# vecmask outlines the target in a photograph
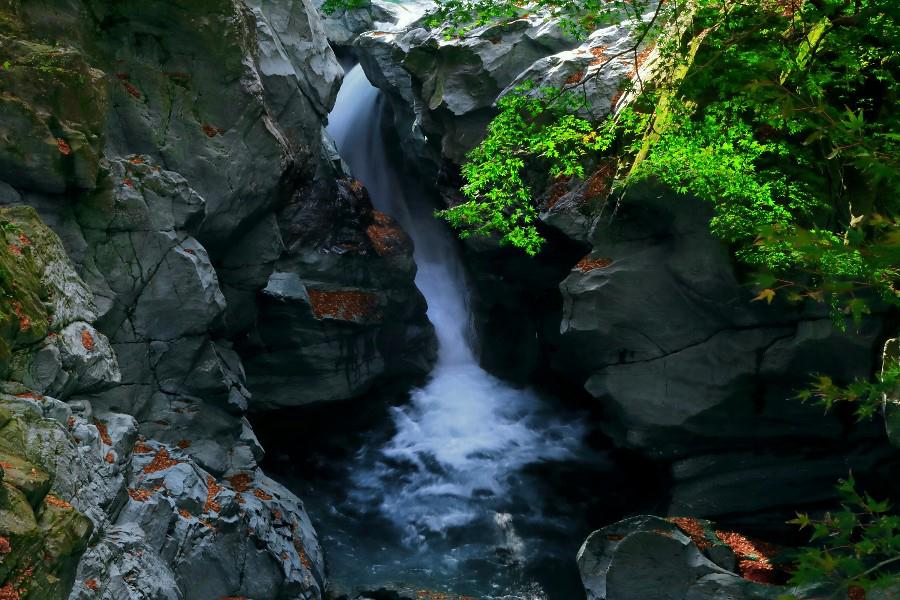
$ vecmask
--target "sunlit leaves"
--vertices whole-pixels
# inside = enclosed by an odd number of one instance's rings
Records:
[[[469,154],[461,171],[466,185],[461,189],[467,200],[438,214],[460,230],[460,235],[465,238],[472,235],[497,236],[501,243],[520,248],[532,256],[539,251],[544,241],[537,228],[539,210],[533,199],[534,190],[546,184],[548,178],[571,177],[584,178],[587,158],[607,150],[613,142],[616,130],[608,125],[597,127],[574,113],[582,101],[573,94],[562,94],[551,88],[539,89],[531,82],[527,82],[498,102],[499,115],[490,123],[485,140]]]
[[[900,579],[900,516],[893,512],[894,508],[889,501],[875,499],[858,491],[853,476],[840,482],[837,489],[841,500],[841,510],[828,513],[818,520],[802,512],[789,522],[810,531],[811,547],[799,552],[795,558],[796,565],[791,582],[799,585],[828,583],[836,590],[846,592],[855,588],[863,592],[898,585]]]
[[[837,404],[846,404],[852,406],[857,419],[862,420],[870,419],[881,411],[886,399],[895,397],[900,389],[900,361],[889,361],[884,366],[883,370],[872,381],[864,380],[857,380],[846,386],[838,386],[829,376],[821,375],[816,377],[810,388],[801,391],[798,395],[798,399],[809,402],[813,402],[829,412]]]

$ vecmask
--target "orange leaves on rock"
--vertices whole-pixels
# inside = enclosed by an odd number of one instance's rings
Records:
[[[204,507],[204,512],[220,512],[221,506],[215,499],[222,489],[217,483],[214,477],[210,476],[207,476],[207,484],[208,488],[206,500]]]
[[[180,461],[171,458],[166,448],[161,448],[150,463],[144,467],[143,472],[146,473],[154,473],[168,469],[180,463]]]
[[[9,538],[0,535],[0,555],[4,555],[10,553],[12,549]]]
[[[83,348],[88,351],[93,351],[95,343],[93,337],[88,329],[83,329],[81,333],[81,340]]]
[[[127,491],[128,495],[134,500],[139,502],[143,502],[148,501],[152,494],[151,490],[141,489],[137,489],[129,488]]]
[[[418,590],[416,593],[417,600],[451,600],[447,594],[443,592],[428,590]],[[468,597],[460,597],[459,600],[463,600]]]
[[[635,56],[632,54],[623,56],[624,62],[631,62],[632,66],[627,75],[628,78],[634,78],[637,74],[639,69],[645,62],[653,50],[654,46],[655,45],[651,44]]]
[[[107,453],[105,457],[105,461],[110,464],[111,464],[115,463],[115,457],[114,453],[110,451],[110,452]]]
[[[73,508],[71,504],[53,495],[48,494],[45,498],[47,504],[58,508],[67,509],[71,509]]]
[[[861,587],[853,585],[849,586],[847,591],[849,600],[866,600],[866,591]]]
[[[613,263],[613,259],[603,257],[594,259],[588,254],[579,261],[575,266],[575,268],[583,273],[587,273],[596,269],[608,267]]]
[[[13,301],[12,304],[13,311],[19,321],[19,328],[21,331],[25,331],[31,328],[32,324],[30,317],[25,313],[20,301]]]
[[[609,194],[615,173],[615,165],[610,162],[603,162],[587,181],[587,188],[585,192],[585,199],[600,198],[605,199]]]
[[[604,63],[608,61],[608,59],[605,54],[606,46],[600,46],[591,48],[590,52],[595,58],[588,64],[591,66],[596,66]]]
[[[255,489],[253,493],[259,499],[265,501],[273,500],[273,496],[267,493],[261,489]]]
[[[108,432],[108,428],[106,424],[94,418],[93,423],[97,428],[100,436],[101,441],[108,446],[112,446],[113,444],[112,440]]]
[[[138,454],[150,454],[155,452],[155,449],[151,446],[142,441],[138,441],[133,448],[133,453]]]
[[[225,130],[222,128],[215,127],[209,124],[203,124],[202,129],[205,135],[210,138],[213,138],[220,135],[224,135]]]
[[[234,490],[239,493],[248,491],[253,480],[251,476],[247,474],[241,473],[228,478],[229,483]]]
[[[694,518],[684,517],[671,517],[666,519],[679,527],[683,532],[689,536],[696,546],[702,550],[711,547],[712,543],[707,538],[706,529],[700,521]]]
[[[138,155],[135,155],[129,159],[129,162],[134,165],[140,165],[144,163],[144,161],[142,157]]]
[[[738,572],[744,578],[758,583],[769,584],[778,583],[778,574],[769,557],[776,552],[775,548],[767,544],[750,539],[736,532],[716,531],[716,536],[733,550],[738,558]]]
[[[189,448],[192,444],[191,440],[184,439],[177,442],[176,445],[179,449],[185,450]]]
[[[328,318],[342,321],[361,322],[372,321],[380,319],[379,304],[378,296],[373,293],[356,290],[326,291],[320,290],[308,290],[310,304],[315,318],[320,320]]]
[[[179,509],[178,512],[181,517],[185,519],[191,519],[192,515],[185,509]]]
[[[45,401],[45,396],[42,395],[35,392],[28,392],[16,395],[17,398],[25,399],[29,399],[41,402]]]
[[[65,139],[61,138],[57,138],[56,141],[58,150],[62,155],[67,156],[71,155],[72,151],[70,146]]]
[[[93,591],[98,591],[99,587],[99,586],[98,582],[94,579],[89,579],[84,582],[84,586]]]
[[[548,191],[548,198],[546,208],[549,209],[556,205],[559,201],[566,193],[568,190],[568,186],[572,178],[568,176],[560,176],[553,182]]]
[[[581,82],[585,74],[583,70],[579,70],[568,77],[565,81],[565,85],[573,85]]]
[[[298,554],[299,559],[301,563],[307,570],[312,571],[313,567],[311,562],[308,557],[303,544],[300,538],[295,534],[293,538],[293,544]]]
[[[134,98],[139,100],[142,99],[142,95],[140,91],[135,87],[131,84],[127,82],[123,82],[123,86],[126,92],[127,93]]]
[[[11,582],[6,584],[2,587],[0,587],[0,600],[20,600],[21,597],[18,590],[14,586]]]
[[[404,231],[387,215],[378,211],[373,211],[373,223],[368,226],[366,230],[366,234],[376,251],[381,256],[387,256],[399,254],[408,248],[408,239]]]

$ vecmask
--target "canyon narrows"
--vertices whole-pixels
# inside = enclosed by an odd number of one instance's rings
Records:
[[[517,528],[523,520],[533,529],[541,525],[544,501],[521,471],[530,464],[573,460],[583,449],[584,426],[553,414],[552,406],[531,389],[516,389],[484,371],[478,364],[468,303],[466,277],[457,246],[445,224],[434,217],[433,193],[397,168],[396,153],[382,132],[390,121],[381,93],[368,82],[360,66],[354,66],[346,77],[329,120],[329,130],[352,175],[365,185],[376,209],[394,217],[413,238],[417,267],[416,283],[428,302],[428,314],[438,337],[438,360],[425,385],[411,391],[409,403],[392,408],[392,437],[377,444],[358,448],[346,482],[346,500],[333,506],[349,522],[341,523],[335,514],[322,516],[322,531],[327,541],[329,525],[354,535],[342,545],[355,547],[345,554],[327,547],[334,582],[374,588],[395,584],[410,588],[440,589],[484,598],[510,596],[529,598],[546,597],[526,574],[528,563],[548,558],[533,538],[523,538]],[[373,539],[359,515],[384,520],[389,526],[377,531],[393,541]],[[321,500],[310,500],[311,508]]]
[[[0,0],[0,600],[897,600],[900,596],[900,220],[900,13],[896,0],[583,0]]]

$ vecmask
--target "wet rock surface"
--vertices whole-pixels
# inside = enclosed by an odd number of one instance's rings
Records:
[[[1,561],[0,583],[27,598],[120,599],[321,598],[325,587],[323,554],[301,501],[258,469],[263,452],[246,416],[248,411],[354,397],[383,377],[428,371],[435,341],[415,284],[410,242],[399,226],[372,210],[364,191],[346,180],[322,132],[343,74],[311,3],[296,0],[208,0],[201,3],[73,0],[5,3],[0,9],[0,45],[5,63],[0,114],[0,222],[5,240],[0,250],[0,362],[4,487],[3,510],[16,516],[3,522],[17,559]]]

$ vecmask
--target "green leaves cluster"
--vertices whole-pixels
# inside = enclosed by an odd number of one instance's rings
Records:
[[[515,20],[529,14],[540,13],[559,20],[561,28],[574,38],[583,38],[599,27],[637,17],[649,10],[653,3],[649,0],[535,0],[528,2],[517,0],[438,0],[435,8],[427,14],[426,23],[429,27],[442,29],[447,37],[462,36],[475,27]]]
[[[796,566],[792,576],[792,583],[800,585],[830,583],[830,588],[845,592],[852,598],[865,598],[868,591],[897,586],[900,581],[900,517],[889,502],[876,500],[857,491],[855,482],[852,476],[837,485],[841,500],[841,509],[827,514],[820,520],[801,513],[791,523],[812,531],[810,542],[815,545],[796,555]]]
[[[823,375],[817,376],[811,388],[801,391],[798,395],[798,399],[807,402],[813,402],[829,411],[836,405],[843,404],[853,405],[855,417],[859,420],[865,420],[870,419],[882,409],[886,397],[894,397],[900,389],[900,361],[892,360],[886,362],[881,373],[877,375],[873,381],[857,380],[846,386],[840,386],[834,383],[830,377]]]
[[[533,82],[526,82],[513,93],[502,98],[498,103],[499,114],[489,125],[485,140],[469,154],[461,172],[467,184],[461,189],[467,200],[438,214],[460,229],[462,238],[472,235],[497,236],[502,244],[511,244],[534,256],[544,241],[537,229],[538,208],[533,199],[534,190],[542,187],[550,180],[562,177],[584,178],[589,156],[609,149],[617,134],[615,127],[609,126],[596,128],[588,121],[575,114],[583,105],[583,99],[571,93],[563,93],[551,88],[538,89]]]
[[[320,9],[324,14],[329,15],[343,11],[348,11],[368,7],[370,4],[370,0],[325,0],[321,5]]]
[[[696,65],[678,85],[675,115],[636,172],[637,178],[655,176],[678,190],[710,200],[717,210],[710,229],[734,247],[736,256],[756,271],[760,287],[771,292],[783,289],[788,300],[814,299],[831,303],[857,318],[867,310],[865,303],[874,295],[891,304],[899,304],[897,285],[900,275],[900,197],[900,118],[893,108],[900,96],[900,6],[889,0],[797,2],[795,13],[759,9],[759,3],[731,2],[725,10],[713,3],[698,3],[693,26],[707,32]]]
[[[900,117],[900,5],[893,0],[819,0],[793,3],[741,0],[698,0],[668,4],[661,17],[669,25],[688,23],[685,35],[660,39],[661,68],[657,77],[625,112],[602,124],[575,118],[566,91],[522,89],[504,99],[482,145],[472,152],[464,168],[466,203],[442,214],[467,234],[489,234],[534,254],[543,244],[536,218],[535,196],[560,172],[582,178],[585,169],[609,156],[611,148],[638,157],[620,189],[645,178],[662,181],[676,191],[700,197],[716,207],[710,230],[732,247],[737,258],[748,267],[767,301],[778,295],[790,301],[818,300],[859,319],[875,296],[891,305],[900,303]],[[505,2],[442,0],[435,15],[458,27],[511,17],[519,5]],[[627,8],[608,2],[553,2],[529,5],[581,20],[590,10],[605,18]],[[638,41],[660,26],[648,24],[634,32]]]

